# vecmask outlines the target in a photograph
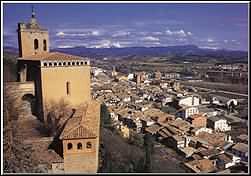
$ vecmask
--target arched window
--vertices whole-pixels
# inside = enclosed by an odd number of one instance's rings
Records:
[[[38,49],[39,46],[38,39],[35,39],[34,42],[34,48],[35,50]]]
[[[86,147],[87,148],[89,149],[93,147],[92,146],[91,142],[87,142]]]
[[[68,143],[67,145],[67,149],[70,150],[74,147],[73,146],[72,143]]]
[[[77,149],[82,150],[82,143],[78,143],[77,145]]]
[[[70,95],[70,82],[66,82],[66,91],[67,95]]]
[[[43,50],[46,51],[47,49],[47,41],[45,40],[43,40]]]

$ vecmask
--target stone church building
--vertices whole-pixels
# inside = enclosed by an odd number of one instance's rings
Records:
[[[91,98],[90,83],[90,62],[87,58],[56,52],[50,52],[49,46],[50,44],[48,30],[41,27],[37,21],[34,10],[32,10],[32,16],[29,23],[18,23],[18,42],[19,46],[18,71],[18,82],[34,82],[34,91],[36,99],[36,109],[38,118],[44,123],[48,123],[47,118],[49,113],[46,106],[64,101],[70,104],[73,111],[73,115],[67,122],[59,137],[63,144],[63,161],[65,162],[59,164],[63,169],[64,173],[93,173],[97,172],[98,168],[99,138],[100,128],[100,104]]]

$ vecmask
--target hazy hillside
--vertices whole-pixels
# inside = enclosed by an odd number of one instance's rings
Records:
[[[178,46],[158,47],[140,47],[118,48],[87,48],[83,47],[69,48],[58,48],[53,50],[83,56],[96,57],[100,58],[105,57],[112,57],[135,56],[173,56],[180,57],[180,59],[184,58],[188,58],[192,59],[196,57],[210,57],[222,60],[227,60],[231,59],[233,61],[243,61],[247,62],[248,54],[247,52],[243,51],[218,50],[208,49],[202,49],[194,45],[186,45],[182,46]]]
[[[190,60],[201,61],[205,60],[206,61],[214,59],[224,62],[246,62],[247,64],[248,58],[248,52],[246,51],[221,50],[205,49],[200,48],[194,45],[182,45],[184,46],[179,46],[157,47],[139,47],[117,48],[87,48],[83,47],[67,48],[61,48],[51,49],[51,51],[56,51],[63,52],[75,55],[84,56],[97,59],[106,57],[110,57],[137,58],[146,56],[149,57],[165,57],[167,56],[175,60],[179,59],[180,60]],[[14,55],[17,55],[17,49],[9,47],[4,48],[4,52],[14,53]]]

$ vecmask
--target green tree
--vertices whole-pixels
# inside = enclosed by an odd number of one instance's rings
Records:
[[[151,172],[152,170],[152,160],[153,144],[154,146],[153,141],[153,139],[151,134],[147,133],[146,135],[145,133],[144,140],[145,156],[145,172]]]
[[[102,126],[106,128],[110,128],[111,126],[111,119],[109,111],[107,107],[103,102],[101,105],[101,122]]]

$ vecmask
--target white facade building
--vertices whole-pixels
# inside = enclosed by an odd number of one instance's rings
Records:
[[[184,97],[179,100],[179,105],[182,106],[182,105],[189,106],[196,106],[200,105],[200,101],[199,97],[195,96],[186,96],[188,97]]]
[[[190,106],[188,107],[184,107],[177,112],[176,115],[176,116],[180,117],[184,119],[186,119],[191,116],[195,114],[198,114],[199,112],[198,107],[194,106]]]
[[[229,131],[231,130],[231,126],[229,126],[226,119],[219,118],[218,116],[213,116],[215,117],[211,117],[207,119],[207,125],[208,127],[214,129],[212,130],[224,132]]]

